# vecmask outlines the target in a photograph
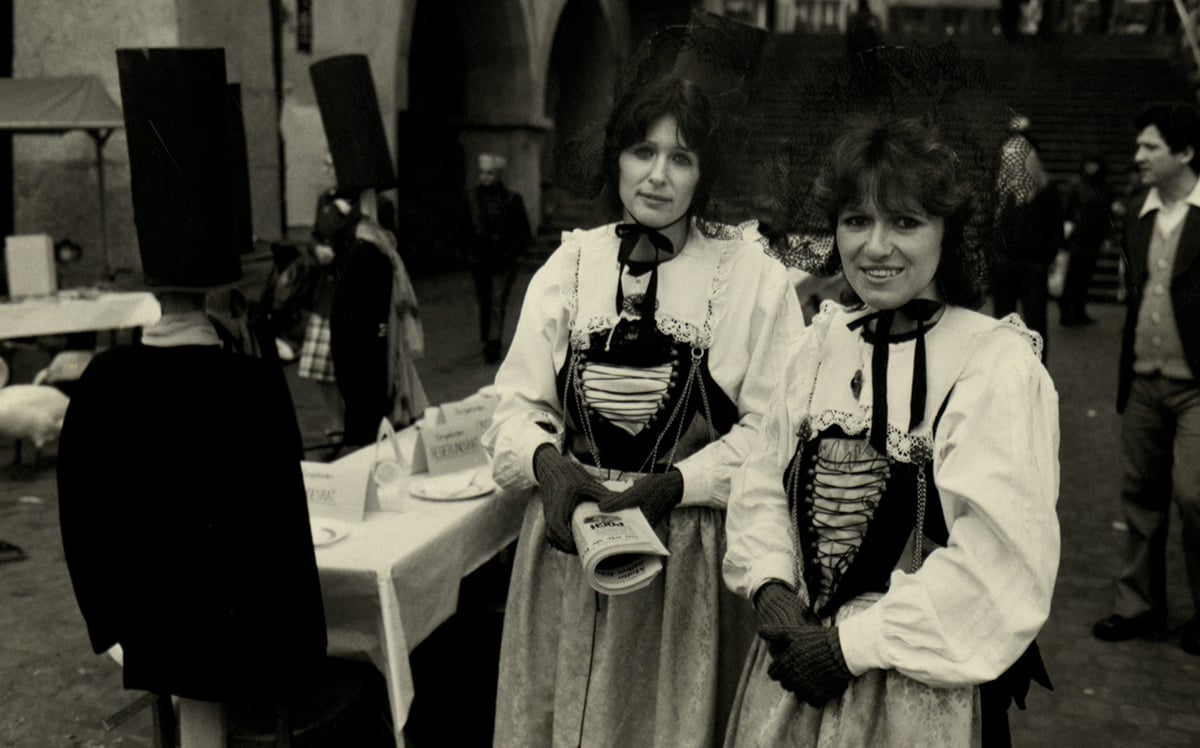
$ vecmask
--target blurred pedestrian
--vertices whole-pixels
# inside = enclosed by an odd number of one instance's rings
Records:
[[[882,44],[882,37],[879,18],[871,9],[868,0],[858,0],[855,10],[847,17],[846,36],[847,52],[852,55],[873,49]]]
[[[1107,183],[1107,168],[1101,154],[1090,154],[1082,160],[1079,173],[1071,180],[1064,210],[1064,234],[1069,250],[1069,258],[1063,289],[1058,301],[1061,324],[1068,327],[1088,325],[1096,322],[1085,312],[1092,276],[1100,250],[1112,233],[1111,207],[1112,195]]]
[[[992,284],[993,312],[998,319],[1018,310],[1026,326],[1039,333],[1043,341],[1042,355],[1044,361],[1048,346],[1048,327],[1047,316],[1049,267],[1064,244],[1062,210],[1057,190],[1049,181],[1034,143],[1023,135],[1016,135],[1006,146],[1005,160],[1023,160],[1023,169],[1032,179],[1032,193],[1025,196],[1015,196],[1005,199],[1015,204],[1005,206],[1007,218],[999,226],[1003,250],[995,260]]]
[[[480,334],[485,362],[500,361],[508,299],[515,281],[518,259],[532,243],[529,221],[521,195],[507,187],[502,180],[507,161],[501,156],[483,152],[478,159],[478,184],[467,193],[471,233],[468,249],[468,264],[474,280],[480,323]]]
[[[1168,521],[1172,500],[1177,504],[1182,524],[1183,553],[1194,613],[1183,629],[1180,646],[1191,655],[1200,655],[1200,458],[1200,390],[1195,377],[1200,368],[1200,252],[1200,112],[1192,103],[1157,103],[1142,110],[1133,121],[1137,130],[1135,160],[1147,191],[1135,199],[1127,217],[1123,243],[1126,261],[1127,311],[1122,340],[1117,407],[1122,416],[1122,467],[1121,502],[1127,525],[1126,549],[1117,582],[1113,614],[1096,623],[1092,633],[1103,641],[1119,641],[1141,636],[1163,637],[1167,629],[1166,570],[1165,561]]]

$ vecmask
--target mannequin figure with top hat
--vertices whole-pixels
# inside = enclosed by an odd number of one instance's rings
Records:
[[[734,468],[745,458],[789,338],[804,323],[783,267],[765,253],[754,227],[717,224],[704,219],[722,155],[719,122],[706,92],[686,78],[667,76],[633,86],[617,101],[605,132],[602,167],[609,196],[624,216],[620,223],[564,233],[561,245],[530,282],[512,345],[494,380],[501,398],[485,440],[498,484],[530,496],[514,564],[502,640],[495,736],[496,746],[562,745],[708,746],[723,733],[737,671],[751,639],[750,610],[723,588],[720,577],[725,505]],[[671,556],[649,587],[615,597],[593,592],[584,577],[570,527],[573,509],[586,499],[598,501],[603,512],[638,507],[665,541]]]
[[[240,242],[233,236],[229,205],[218,198],[228,180],[224,120],[224,58],[222,50],[118,50],[118,62],[128,137],[135,212],[146,287],[156,292],[162,308],[161,321],[145,329],[140,344],[116,346],[97,355],[81,377],[64,422],[58,460],[58,489],[64,553],[94,651],[121,650],[126,688],[180,697],[185,746],[191,727],[221,746],[221,703],[249,695],[282,694],[313,673],[326,654],[325,624],[300,464],[301,437],[286,383],[278,365],[223,349],[205,310],[205,293],[235,285],[240,275]]]
[[[330,307],[328,346],[334,376],[344,404],[344,445],[361,446],[374,441],[383,418],[398,426],[407,425],[423,414],[427,400],[414,363],[423,353],[424,341],[416,295],[403,262],[398,253],[395,235],[380,223],[378,191],[396,186],[368,60],[365,55],[343,55],[327,58],[309,67],[337,180],[337,188],[320,201],[314,232],[328,242],[333,250],[332,269],[336,279]]]

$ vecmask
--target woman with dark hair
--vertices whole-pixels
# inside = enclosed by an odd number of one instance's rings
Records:
[[[1006,740],[1008,700],[1022,704],[1030,678],[1049,684],[1032,642],[1048,615],[1059,555],[1058,522],[1057,395],[1037,353],[1041,341],[1014,316],[998,321],[971,309],[979,305],[986,267],[974,218],[985,204],[953,151],[929,119],[877,116],[851,121],[831,148],[817,183],[817,199],[829,217],[841,269],[857,298],[848,308],[828,301],[788,354],[755,446],[730,495],[724,575],[730,588],[754,602],[760,631],[741,684],[726,743],[735,746],[967,746]]]
[[[802,319],[783,267],[765,253],[754,226],[724,226],[703,219],[721,152],[719,124],[705,93],[684,78],[669,78],[641,85],[620,99],[608,124],[603,154],[606,188],[622,209],[623,222],[564,234],[562,244],[533,278],[526,295],[513,344],[495,379],[501,398],[485,440],[498,484],[512,491],[533,488],[514,563],[502,644],[494,744],[502,746],[597,745],[712,746],[723,732],[737,676],[753,635],[752,611],[721,585],[720,562],[724,548],[724,509],[733,472],[744,460],[791,335]],[[586,582],[572,537],[571,516],[579,502],[591,499],[603,512],[639,507],[669,549],[663,570],[647,587],[618,596],[599,595]]]

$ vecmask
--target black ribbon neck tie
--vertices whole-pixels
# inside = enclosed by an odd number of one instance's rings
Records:
[[[624,268],[628,267],[632,276],[639,277],[649,272],[650,276],[645,293],[637,308],[639,314],[643,340],[652,331],[655,325],[654,313],[657,302],[658,268],[663,260],[661,256],[664,252],[668,258],[674,253],[674,246],[670,239],[657,230],[638,223],[623,223],[616,226],[616,234],[620,239],[618,254],[619,267],[615,302],[617,315],[622,314],[624,303],[624,296],[621,279]],[[655,249],[654,259],[649,261],[634,261],[630,258],[639,241],[644,236]]]
[[[616,235],[621,239],[618,255],[619,264],[624,267],[628,267],[632,275],[636,277],[640,276],[655,269],[661,262],[659,254],[664,253],[670,256],[674,251],[673,244],[670,239],[657,230],[638,223],[623,223],[616,226]],[[650,261],[632,261],[630,258],[639,241],[644,236],[655,249],[655,259]]]
[[[870,333],[869,339],[872,344],[872,419],[869,442],[881,455],[887,455],[887,426],[888,422],[887,381],[890,335],[897,310],[887,309],[866,315],[851,322],[848,326],[851,330],[862,328]],[[912,299],[898,309],[916,323],[915,337],[916,341],[910,402],[909,433],[923,420],[926,401],[927,380],[925,334],[929,328],[928,322],[943,308],[940,303],[925,299]],[[872,332],[865,325],[875,320],[875,327]]]

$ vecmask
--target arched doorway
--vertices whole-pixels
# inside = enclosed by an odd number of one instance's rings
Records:
[[[483,151],[504,155],[509,162],[504,182],[522,192],[536,219],[539,202],[538,151],[543,125],[532,94],[529,31],[522,4],[517,0],[457,1],[421,0],[415,6],[407,64],[408,76],[407,108],[399,113],[397,125],[399,175],[414,224],[423,228],[422,240],[426,248],[417,251],[416,267],[439,270],[461,265],[466,212],[463,197],[467,183],[475,178],[475,157]]]
[[[616,43],[612,27],[596,0],[569,0],[564,8],[555,31],[547,73],[544,100],[544,115],[554,126],[545,139],[542,160],[543,234],[557,236],[560,231],[601,224],[607,217],[602,207],[589,200],[578,197],[571,188],[577,185],[555,183],[557,178],[569,183],[573,171],[555,160],[599,157],[598,147],[605,119],[611,107],[617,73],[622,62],[622,47]]]
[[[466,51],[461,27],[453,5],[435,0],[420,0],[416,5],[412,28],[408,67],[408,106],[397,112],[396,129],[398,219],[403,227],[400,250],[407,267],[417,273],[446,270],[459,264],[457,231],[463,217],[462,192],[463,153],[457,135],[457,124],[466,112]]]

